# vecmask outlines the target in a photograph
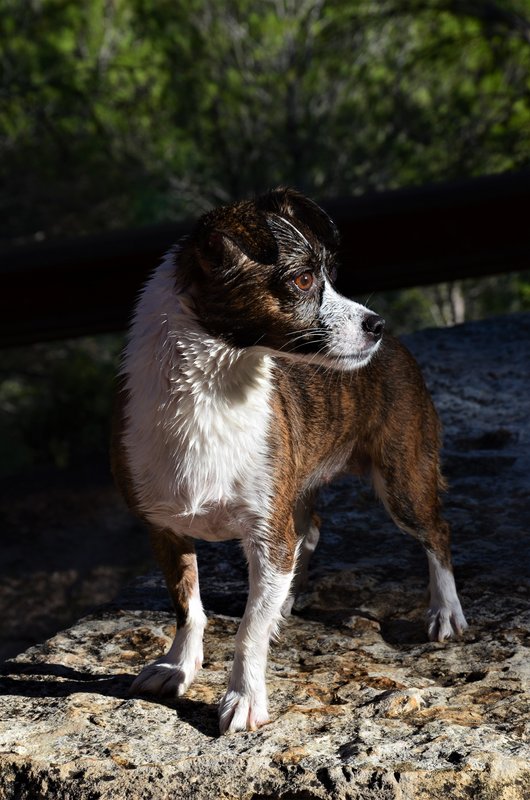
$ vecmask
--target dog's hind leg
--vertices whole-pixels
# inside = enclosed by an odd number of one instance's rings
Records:
[[[429,565],[430,581],[429,586],[430,600],[427,615],[428,637],[435,642],[461,635],[467,626],[454,581],[450,548],[450,529],[448,524],[440,515],[439,489],[442,483],[439,473],[437,456],[432,456],[433,450],[428,447],[423,453],[394,452],[389,458],[387,454],[378,465],[373,467],[372,473],[374,488],[397,525],[420,541],[426,552]]]
[[[203,656],[203,636],[206,620],[200,597],[197,565],[194,544],[190,537],[176,536],[161,529],[151,529],[151,538],[156,557],[162,569],[176,613],[176,631],[174,640],[167,654],[145,667],[132,684],[131,694],[150,694],[158,696],[181,696],[189,687],[202,664]]]
[[[312,492],[305,496],[298,499],[294,511],[294,524],[299,543],[296,568],[291,591],[282,608],[282,615],[285,617],[289,616],[298,596],[308,588],[308,569],[311,558],[318,544],[320,533],[319,529],[320,519],[312,509],[316,493]]]

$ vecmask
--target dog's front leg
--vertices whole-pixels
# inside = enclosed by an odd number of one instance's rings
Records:
[[[268,538],[266,542],[247,542],[246,550],[249,567],[249,593],[245,612],[236,636],[234,661],[227,692],[220,703],[219,720],[221,733],[256,729],[269,721],[265,675],[270,637],[275,634],[281,615],[282,606],[288,595],[293,575],[296,546],[296,535],[291,521],[287,534],[279,544]]]
[[[176,536],[165,530],[154,528],[150,531],[154,551],[165,577],[167,586],[175,608],[177,626],[174,640],[168,652],[143,669],[133,683],[131,689],[131,694],[146,694],[174,698],[186,693],[203,661],[203,633],[206,623],[206,619],[201,602],[194,542],[186,536]]]

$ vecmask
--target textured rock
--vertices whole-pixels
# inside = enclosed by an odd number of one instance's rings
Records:
[[[246,594],[245,564],[237,544],[201,545],[199,556],[204,600],[210,619],[206,634],[204,667],[184,700],[163,704],[127,696],[132,676],[170,643],[173,621],[165,591],[156,575],[138,581],[119,601],[5,665],[0,684],[0,797],[11,800],[123,798],[209,798],[383,799],[525,800],[530,797],[529,562],[528,558],[530,445],[529,404],[530,315],[522,315],[448,330],[417,333],[407,342],[421,362],[446,428],[445,470],[450,482],[445,511],[453,526],[456,578],[470,627],[463,640],[445,645],[426,642],[423,623],[427,570],[425,558],[415,542],[400,534],[362,483],[343,478],[323,493],[320,503],[324,534],[312,566],[312,586],[271,651],[268,678],[273,723],[256,732],[218,738],[216,705],[225,686],[233,652],[233,639]]]

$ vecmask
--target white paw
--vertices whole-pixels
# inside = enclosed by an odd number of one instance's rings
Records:
[[[460,637],[468,626],[459,602],[440,606],[431,606],[427,613],[427,619],[429,639],[432,641],[442,642],[453,637]]]
[[[147,694],[162,697],[180,697],[185,693],[193,681],[202,664],[202,657],[191,660],[174,661],[170,658],[171,652],[151,664],[145,667],[134,681],[130,689],[130,694]]]
[[[266,691],[263,687],[264,690],[248,694],[229,689],[221,701],[219,708],[219,724],[221,734],[239,731],[254,731],[269,721]]]

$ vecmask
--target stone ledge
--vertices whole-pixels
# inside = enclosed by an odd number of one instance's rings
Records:
[[[295,615],[284,624],[279,642],[272,647],[268,678],[273,723],[256,732],[218,738],[216,705],[224,690],[233,652],[233,638],[245,598],[245,567],[238,547],[231,544],[201,546],[199,557],[205,603],[209,611],[204,667],[185,699],[165,705],[127,696],[132,676],[170,643],[173,621],[165,593],[156,575],[139,581],[117,602],[4,665],[0,679],[0,797],[9,800],[90,800],[112,798],[264,799],[405,800],[412,798],[466,800],[526,800],[530,795],[530,683],[527,532],[529,528],[530,424],[528,420],[530,315],[521,315],[444,331],[425,331],[410,338],[409,344],[421,362],[446,427],[446,468],[451,486],[445,508],[453,526],[456,577],[471,628],[463,641],[442,645],[426,642],[422,620],[427,574],[423,556],[414,541],[400,535],[363,485],[343,478],[322,495],[323,539],[312,566],[313,586]]]

